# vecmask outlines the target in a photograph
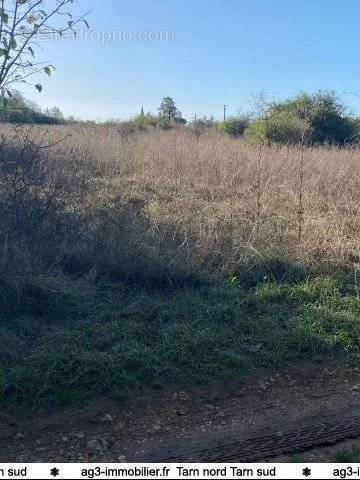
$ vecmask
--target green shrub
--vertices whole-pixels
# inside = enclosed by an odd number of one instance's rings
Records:
[[[304,119],[302,119],[293,114],[286,112],[281,112],[271,118],[258,120],[250,124],[245,131],[244,136],[245,134],[246,139],[252,143],[257,143],[265,144],[270,143],[289,144],[293,145],[300,144],[303,140],[307,141],[311,133],[311,129],[309,123]]]
[[[245,131],[249,124],[249,118],[245,116],[240,116],[238,117],[234,117],[229,119],[224,122],[220,123],[219,126],[220,130],[228,134],[233,137],[239,137],[243,135]]]
[[[278,118],[279,114],[293,119],[296,118],[300,121],[306,122],[311,132],[310,141],[314,144],[343,144],[351,140],[354,132],[354,126],[351,118],[346,113],[346,107],[334,91],[320,91],[314,94],[301,93],[292,98],[271,104],[268,107],[266,116],[271,119]]]
[[[142,113],[134,117],[128,122],[130,126],[131,126],[138,130],[147,130],[152,128],[156,128],[158,123],[158,118],[150,113],[149,111],[146,115]]]

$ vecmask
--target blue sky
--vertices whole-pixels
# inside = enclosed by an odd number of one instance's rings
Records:
[[[276,92],[283,98],[302,90],[313,92],[319,89],[360,92],[360,38],[359,34],[360,0],[330,1],[326,0],[183,0],[78,0],[72,11],[79,14],[91,9],[88,18],[92,31],[74,40],[42,42],[43,58],[52,60],[57,69],[53,77],[43,79],[44,91],[40,94],[28,87],[22,93],[42,106],[59,106],[65,114],[94,119],[125,118],[137,113],[143,104],[146,111],[155,111],[163,96],[171,95],[186,118],[190,119],[193,114],[221,116],[221,104],[229,104],[229,115],[249,109],[251,95],[260,91]],[[351,95],[344,97],[354,112],[360,112],[360,99]]]

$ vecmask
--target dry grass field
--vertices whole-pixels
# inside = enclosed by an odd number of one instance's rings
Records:
[[[36,406],[66,404],[103,392],[120,397],[145,385],[161,386],[169,382],[207,381],[213,378],[234,378],[259,366],[278,365],[306,357],[345,355],[356,360],[358,353],[360,299],[358,295],[360,153],[358,148],[259,148],[211,131],[197,137],[188,129],[127,135],[118,127],[95,126],[14,128],[2,125],[2,159],[0,165],[1,230],[0,235],[0,333],[9,340],[0,351],[0,387],[2,402],[22,401]]]
[[[359,221],[360,153],[358,149],[325,148],[301,149],[284,147],[263,149],[212,132],[199,138],[184,130],[127,137],[120,135],[118,129],[113,127],[95,127],[68,129],[59,126],[50,132],[55,139],[71,135],[52,150],[50,164],[56,165],[51,181],[60,183],[62,199],[67,209],[104,218],[105,212],[109,219],[108,228],[112,228],[111,220],[126,207],[134,213],[127,220],[130,224],[140,219],[146,223],[146,239],[142,248],[147,249],[150,237],[159,250],[153,255],[161,257],[170,249],[171,258],[165,258],[177,268],[186,268],[197,275],[227,278],[268,263],[270,277],[272,262],[286,262],[326,268],[327,265],[356,266],[359,253]],[[141,244],[141,237],[135,227],[125,235],[131,243]]]

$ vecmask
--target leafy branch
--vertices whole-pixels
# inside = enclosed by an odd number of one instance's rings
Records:
[[[48,0],[0,0],[0,90],[4,96],[11,96],[11,89],[18,84],[23,83],[32,85],[30,78],[36,74],[41,73],[51,76],[55,68],[51,63],[37,60],[38,41],[55,34],[61,36],[70,31],[76,35],[75,27],[82,23],[89,29],[88,23],[84,16],[74,19],[72,14],[68,10],[75,0],[57,0],[48,12],[43,9]],[[41,93],[42,85],[38,83],[33,86]]]

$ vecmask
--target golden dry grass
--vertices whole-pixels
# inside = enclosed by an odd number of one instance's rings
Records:
[[[295,263],[330,265],[356,265],[359,260],[360,166],[358,149],[322,148],[301,149],[288,147],[263,149],[211,132],[198,138],[185,129],[166,132],[157,131],[132,137],[122,136],[116,127],[89,126],[85,127],[51,127],[46,139],[69,135],[67,139],[55,146],[52,157],[57,166],[54,175],[59,171],[78,186],[79,195],[69,194],[68,209],[87,211],[113,211],[122,201],[132,205],[132,211],[146,216],[150,233],[161,236],[166,225],[166,235],[178,240],[181,262],[187,263],[193,271],[225,278],[234,274],[244,267],[248,268],[260,264],[270,264],[275,259]],[[30,135],[38,134],[35,128]]]

